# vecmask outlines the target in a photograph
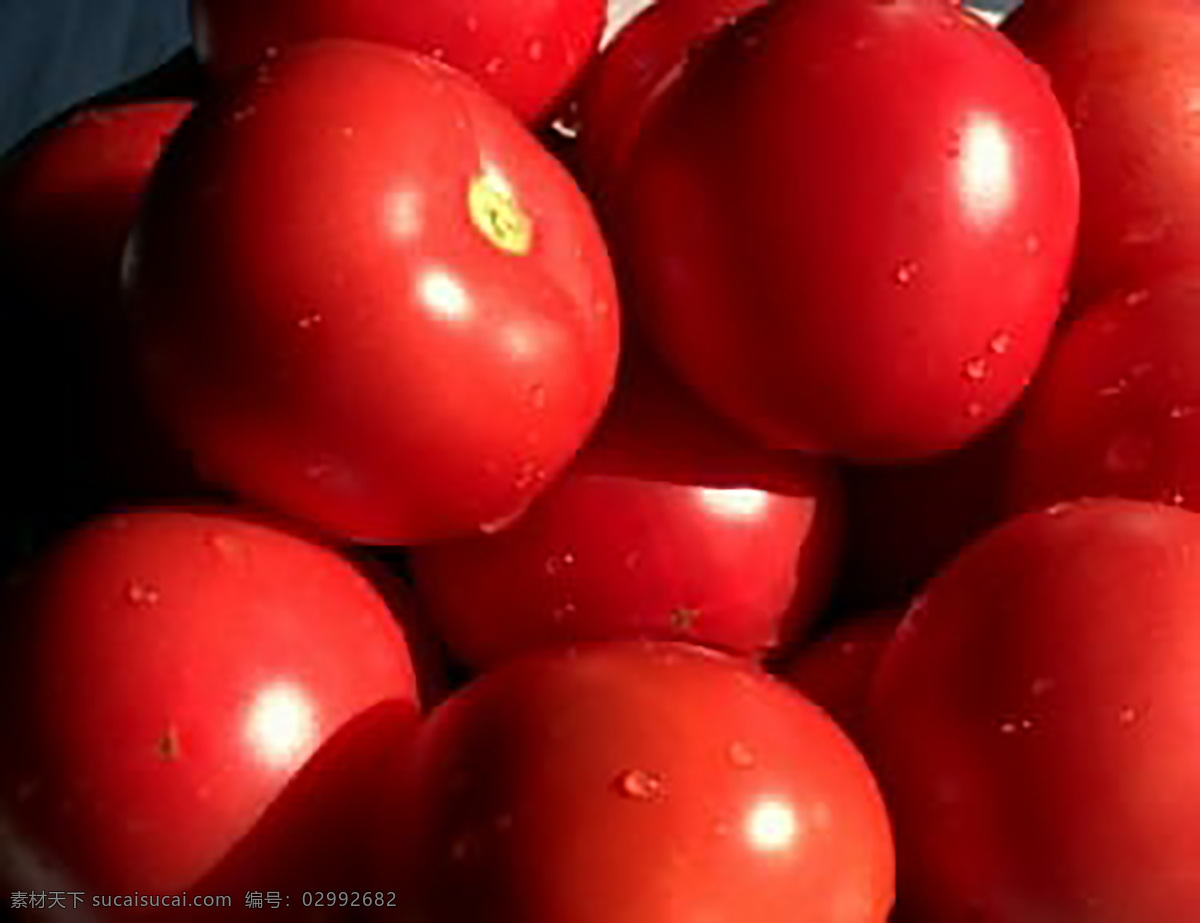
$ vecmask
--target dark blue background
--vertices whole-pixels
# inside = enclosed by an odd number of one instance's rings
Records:
[[[0,0],[0,152],[6,149],[34,127],[75,102],[148,71],[172,56],[189,41],[185,0]],[[1018,0],[977,0],[981,8],[1000,9],[1015,5]],[[396,0],[400,2],[437,2],[433,0]]]

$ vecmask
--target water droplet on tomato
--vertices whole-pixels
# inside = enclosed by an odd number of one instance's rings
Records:
[[[990,370],[986,359],[982,357],[977,357],[969,360],[964,364],[962,371],[963,377],[969,381],[976,383],[984,381],[988,376]]]
[[[652,801],[659,800],[664,796],[665,788],[662,777],[654,773],[639,769],[626,770],[618,776],[615,785],[617,793],[628,799],[640,801]]]
[[[540,62],[545,57],[545,44],[541,39],[535,38],[528,43],[527,50],[529,59],[534,62]]]
[[[484,69],[485,73],[494,76],[500,73],[504,67],[504,63],[502,59],[498,57],[493,57],[485,64]]]
[[[1139,717],[1136,709],[1132,707],[1126,706],[1121,709],[1118,716],[1119,722],[1122,726],[1127,727],[1133,725]]]
[[[296,324],[299,329],[306,331],[310,330],[323,322],[323,316],[318,313],[313,313],[302,317],[297,320]]]
[[[125,596],[128,603],[135,606],[142,606],[147,607],[157,605],[161,599],[161,592],[155,587],[147,583],[132,580],[125,588]]]
[[[996,355],[1004,355],[1008,353],[1012,346],[1013,342],[1013,338],[1012,334],[1005,331],[1002,331],[995,334],[989,342],[988,347],[989,351]]]
[[[1145,289],[1139,289],[1127,293],[1123,298],[1123,302],[1126,306],[1133,307],[1143,304],[1149,300],[1150,296],[1150,292]]]
[[[738,741],[734,741],[729,747],[727,753],[730,762],[738,769],[750,769],[755,767],[756,763],[756,758],[754,753],[746,743]]]
[[[912,260],[905,260],[896,267],[894,274],[894,279],[897,284],[903,286],[909,285],[916,276],[919,270],[918,264]]]

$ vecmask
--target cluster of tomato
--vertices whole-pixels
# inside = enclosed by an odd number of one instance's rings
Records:
[[[0,267],[11,302],[3,312],[5,604],[0,651],[0,880],[15,890],[80,888],[104,894],[280,892],[288,917],[373,914],[438,923],[784,923],[1182,923],[1200,919],[1200,514],[1200,326],[1200,10],[1186,0],[1030,0],[1000,32],[951,0],[658,0],[598,52],[607,14],[603,0],[194,0],[193,21],[203,76],[197,97],[86,104],[15,151],[0,181]]]

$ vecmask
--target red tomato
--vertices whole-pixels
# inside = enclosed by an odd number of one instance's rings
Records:
[[[868,692],[878,664],[900,622],[900,613],[896,611],[883,611],[864,615],[857,615],[838,622],[820,639],[804,648],[782,671],[782,676],[812,701],[826,710],[853,739],[862,741]]]
[[[662,0],[648,7],[625,26],[592,67],[581,88],[578,103],[579,132],[577,149],[582,171],[596,192],[603,193],[625,168],[648,111],[682,70],[689,56],[701,44],[743,14],[764,4],[766,0]]]
[[[334,38],[370,40],[422,52],[468,73],[530,123],[543,120],[572,85],[597,48],[604,28],[607,3],[603,0],[367,0],[191,0],[193,29],[200,58],[220,77],[227,78],[298,42]]]
[[[403,631],[365,578],[330,550],[249,521],[213,513],[149,511],[101,519],[70,535],[25,581],[4,628],[0,761],[0,825],[13,832],[0,863],[10,870],[28,862],[18,883],[24,891],[63,887],[63,881],[100,894],[203,892],[231,879],[260,890],[277,882],[281,869],[312,876],[295,882],[313,890],[339,882],[338,865],[352,851],[365,824],[366,799],[381,752],[413,720],[416,702],[413,673]],[[319,850],[307,867],[288,869],[299,853]]]
[[[6,170],[0,198],[0,270],[26,294],[92,326],[98,310],[110,310],[119,296],[119,277],[122,252],[137,214],[144,188],[164,145],[191,110],[190,102],[156,100],[125,105],[82,109],[63,124],[35,137]]]
[[[501,525],[521,512],[573,456],[602,410],[614,379],[619,323],[614,281],[602,239],[586,201],[562,168],[502,108],[462,76],[427,59],[367,43],[327,42],[285,51],[234,92],[197,111],[169,148],[149,192],[128,275],[150,385],[168,418],[211,479],[337,533],[380,543],[414,543]]]
[[[800,636],[827,597],[840,542],[842,519],[840,487],[833,469],[821,462],[754,448],[709,415],[658,369],[645,366],[645,358],[618,393],[612,413],[575,465],[512,527],[500,533],[422,547],[412,554],[413,575],[426,610],[458,657],[484,668],[533,648],[587,641],[651,638],[687,640],[757,657]]]
[[[1117,296],[1091,308],[1064,332],[1030,397],[1017,428],[1011,487],[1013,506],[1022,510],[1082,497],[1121,496],[1200,508],[1200,278],[1195,273],[1164,280],[1129,296]]]
[[[1012,425],[1007,421],[960,450],[921,462],[892,466],[864,465],[845,468],[848,521],[846,559],[837,594],[840,603],[856,608],[907,605],[914,594],[966,545],[1000,522],[1006,511],[1005,492],[1012,450]]]
[[[1200,518],[1191,512],[1127,501],[1097,501],[1018,518],[981,541],[934,581],[923,604],[914,608],[884,658],[871,693],[871,751],[892,808],[901,863],[901,901],[925,922],[1046,920],[1121,923],[1193,919],[1200,904],[1200,624],[1195,603],[1200,591]]]
[[[1005,32],[1050,74],[1056,94],[1071,119],[1079,161],[1083,193],[1078,259],[1072,287],[1084,305],[1122,288],[1140,286],[1170,270],[1194,264],[1200,238],[1200,164],[1195,155],[1197,100],[1200,96],[1200,8],[1187,0],[1030,0],[1005,24]]]
[[[81,109],[64,122],[34,135],[5,166],[0,180],[0,284],[6,301],[0,316],[0,392],[12,397],[4,414],[8,448],[0,465],[0,482],[5,485],[2,544],[9,544],[20,521],[36,533],[116,496],[142,496],[192,483],[186,466],[141,401],[119,309],[121,256],[148,178],[164,143],[192,108],[190,102],[156,101]]]
[[[656,923],[668,920],[743,920],[758,923],[884,923],[892,898],[893,859],[887,817],[865,762],[830,720],[802,697],[746,664],[683,645],[598,645],[521,659],[485,677],[436,710],[417,740],[413,800],[423,906],[430,919],[536,923]]]
[[[1058,312],[1078,216],[1077,180],[1068,127],[1044,80],[1001,35],[968,14],[928,0],[815,0],[769,5],[724,31],[650,114],[632,157],[621,196],[622,235],[647,329],[681,376],[717,409],[774,447],[818,449],[862,461],[917,458],[961,445],[1003,414],[1016,399],[1040,360]]]

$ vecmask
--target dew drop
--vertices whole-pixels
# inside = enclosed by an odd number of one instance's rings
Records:
[[[1175,489],[1167,493],[1164,498],[1165,503],[1172,506],[1181,507],[1186,504],[1186,496],[1181,490]]]
[[[1017,732],[1018,728],[1017,723],[1010,721],[1005,721],[1000,726],[1000,730],[1002,734],[1011,736]]]
[[[498,57],[491,58],[485,65],[484,68],[485,73],[493,76],[497,75],[503,70],[504,64],[503,60]]]
[[[317,326],[323,322],[323,316],[318,313],[312,313],[304,316],[298,319],[296,324],[299,329],[306,331],[310,330]]]
[[[963,377],[967,380],[974,383],[978,383],[983,381],[988,377],[989,371],[987,360],[982,357],[977,357],[967,361],[964,365],[962,371]]]
[[[895,269],[893,278],[898,285],[905,286],[909,285],[915,278],[919,270],[918,264],[912,260],[906,260],[899,264]]]
[[[1053,505],[1045,510],[1046,515],[1055,518],[1061,517],[1071,511],[1075,505],[1073,502],[1061,502]]]
[[[442,47],[436,47],[429,52],[429,56],[438,61],[444,61],[446,57],[446,50]]]
[[[521,518],[527,510],[528,506],[526,505],[507,515],[479,524],[479,531],[486,535],[495,535],[509,528]]]
[[[1008,353],[1012,346],[1013,342],[1013,335],[1007,332],[1002,331],[995,334],[989,342],[988,347],[989,351],[996,355],[1004,355]]]
[[[524,491],[545,482],[548,476],[544,469],[533,462],[526,462],[520,466],[514,481],[514,487],[518,490]]]
[[[149,584],[137,581],[131,581],[125,588],[125,598],[131,605],[148,607],[158,604],[161,599],[161,593],[157,588]]]
[[[1128,727],[1134,724],[1138,718],[1138,714],[1135,708],[1126,706],[1121,709],[1118,716],[1119,722],[1123,727]]]
[[[1170,408],[1168,415],[1171,420],[1177,421],[1185,419],[1195,415],[1200,411],[1200,407],[1193,405],[1175,405]]]
[[[535,38],[530,41],[527,47],[528,54],[531,61],[536,62],[540,62],[545,57],[545,43],[540,39]]]
[[[474,15],[468,15],[465,21],[465,25],[468,32],[473,33],[478,32],[480,25],[478,17]]]
[[[1104,399],[1108,399],[1122,395],[1127,391],[1129,384],[1128,379],[1122,378],[1110,385],[1103,387],[1097,392],[1097,396]]]
[[[748,745],[740,741],[734,741],[729,747],[727,751],[727,755],[732,765],[739,769],[750,769],[755,767],[756,763],[756,758],[753,752]]]
[[[1126,306],[1133,307],[1146,303],[1150,297],[1150,292],[1145,289],[1139,289],[1127,293],[1123,298],[1123,302]]]
[[[663,797],[665,789],[663,779],[659,775],[640,769],[626,770],[618,776],[615,785],[618,794],[628,799],[640,801],[652,801],[659,800]]]

